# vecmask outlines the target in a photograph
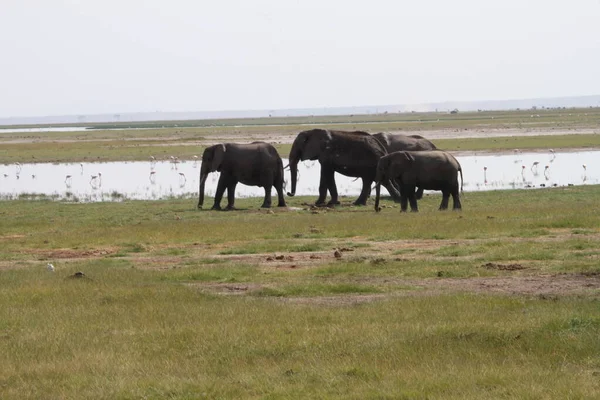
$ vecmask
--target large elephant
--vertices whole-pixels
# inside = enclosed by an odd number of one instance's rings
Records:
[[[378,140],[385,146],[388,153],[392,153],[398,151],[419,151],[436,150],[437,148],[432,142],[420,135],[413,135],[393,134],[385,132],[381,132],[373,135]],[[423,188],[419,187],[416,193],[416,198],[421,199],[423,195]],[[399,184],[394,181],[395,186]]]
[[[202,207],[204,200],[204,188],[207,177],[210,172],[219,171],[221,174],[218,182],[212,209],[221,210],[220,203],[225,189],[227,189],[227,210],[234,209],[234,198],[235,188],[238,182],[246,185],[263,187],[266,191],[262,207],[267,208],[271,207],[271,190],[274,185],[278,195],[278,207],[286,207],[283,189],[284,176],[282,160],[277,151],[272,145],[264,142],[254,142],[249,144],[239,144],[229,143],[213,145],[205,149],[202,158],[202,163],[200,173],[200,180],[198,208]]]
[[[458,211],[462,208],[459,196],[458,173],[460,173],[461,181],[460,191],[462,192],[462,169],[458,161],[449,153],[439,150],[433,151],[419,151],[415,152],[401,151],[395,152],[382,157],[378,163],[375,181],[376,185],[376,193],[375,210],[379,212],[380,186],[381,182],[390,179],[394,179],[400,184],[401,200],[401,211],[407,211],[407,201],[410,202],[411,211],[418,212],[417,200],[415,196],[415,186],[430,190],[441,190],[443,195],[439,210],[447,210],[450,194],[453,199],[453,209]]]
[[[298,162],[306,160],[318,160],[321,166],[319,190],[319,196],[315,204],[319,206],[324,205],[328,190],[331,198],[327,205],[339,205],[337,188],[334,177],[335,172],[348,176],[361,178],[363,184],[361,193],[354,205],[365,205],[371,191],[371,184],[375,177],[376,168],[379,158],[387,153],[386,149],[380,142],[367,132],[357,131],[352,132],[320,129],[314,129],[300,132],[294,141],[289,156],[289,164],[291,175],[291,191],[287,195],[294,196],[296,192]],[[401,194],[387,181],[382,182],[392,196],[399,200]]]

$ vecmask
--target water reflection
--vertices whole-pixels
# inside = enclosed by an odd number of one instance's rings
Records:
[[[0,199],[16,198],[24,194],[42,194],[62,199],[85,202],[102,201],[118,201],[124,199],[163,199],[173,197],[198,197],[200,161],[180,161],[174,158],[166,161],[90,163],[51,164],[47,163],[29,164],[18,163],[0,166]],[[471,191],[549,187],[600,183],[600,152],[592,151],[565,153],[523,153],[516,150],[514,153],[502,155],[473,155],[457,157],[463,168],[464,190]],[[297,195],[318,195],[320,165],[315,161],[308,161],[299,164]],[[362,181],[336,174],[339,195],[359,196]],[[263,197],[264,189],[237,184],[236,197]],[[211,173],[206,183],[206,196],[214,196],[219,174]],[[290,179],[289,171],[286,171],[286,180]]]

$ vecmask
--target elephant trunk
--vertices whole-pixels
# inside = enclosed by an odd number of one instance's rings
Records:
[[[208,176],[209,171],[202,168],[201,171],[200,175],[199,196],[198,208],[201,209],[204,201],[204,195],[205,183]]]
[[[291,182],[291,192],[286,193],[291,197],[295,196],[296,191],[297,177],[297,167],[298,161],[296,160],[293,164],[290,160],[290,164]]]
[[[289,157],[289,165],[291,176],[291,192],[286,193],[291,197],[295,196],[296,190],[297,178],[298,166],[299,160],[300,162],[301,154],[300,145],[297,138],[294,142],[291,149]]]

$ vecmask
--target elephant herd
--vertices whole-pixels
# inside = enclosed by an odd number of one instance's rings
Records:
[[[437,149],[433,143],[421,136],[384,133],[371,134],[361,131],[348,131],[313,129],[300,132],[294,141],[289,156],[289,166],[291,174],[291,190],[287,196],[295,196],[299,161],[318,160],[321,168],[320,173],[319,196],[314,205],[319,206],[340,204],[334,176],[336,172],[346,176],[360,178],[362,182],[362,190],[354,205],[365,205],[370,195],[372,182],[376,184],[375,210],[379,212],[380,188],[381,184],[387,189],[393,199],[401,204],[401,211],[406,211],[409,203],[412,211],[418,211],[417,200],[422,197],[423,190],[440,190],[443,195],[439,210],[448,209],[449,196],[453,197],[453,210],[461,209],[459,194],[458,173],[460,173],[462,190],[462,167],[451,154]],[[283,190],[284,184],[284,169],[281,157],[273,146],[264,142],[254,142],[249,144],[226,143],[210,146],[203,152],[200,180],[198,209],[203,206],[205,182],[210,172],[219,171],[220,175],[212,209],[219,210],[223,194],[227,188],[227,210],[233,209],[236,183],[265,188],[265,195],[262,207],[271,207],[271,191],[274,186],[278,196],[278,207],[286,207]],[[330,200],[325,202],[329,191]]]

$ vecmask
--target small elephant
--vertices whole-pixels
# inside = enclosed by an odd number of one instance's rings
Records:
[[[437,148],[432,142],[420,135],[412,135],[394,134],[386,132],[382,132],[372,135],[384,145],[388,153],[392,153],[398,151],[419,151],[436,150]],[[423,188],[419,187],[416,193],[416,199],[418,200],[422,198],[423,194]],[[391,181],[397,186],[398,182]]]
[[[316,129],[300,132],[294,141],[289,156],[289,164],[291,176],[291,191],[287,196],[294,196],[296,191],[297,175],[297,166],[300,161],[309,160],[318,160],[321,165],[319,191],[319,196],[315,204],[319,206],[324,205],[328,190],[332,198],[326,205],[335,205],[340,204],[335,179],[335,172],[351,177],[361,178],[363,183],[361,193],[354,203],[356,205],[365,205],[371,191],[371,184],[374,180],[377,163],[380,157],[387,154],[385,147],[369,133],[360,131],[345,131]],[[389,181],[381,182],[395,199],[400,200],[400,194]]]
[[[453,197],[453,209],[458,211],[462,208],[459,196],[458,173],[460,173],[461,181],[460,191],[462,192],[462,169],[456,158],[449,153],[439,150],[418,152],[402,151],[394,152],[381,158],[378,163],[375,181],[376,185],[376,192],[375,211],[380,211],[379,203],[380,195],[380,182],[387,179],[394,179],[400,184],[401,200],[401,211],[407,211],[407,201],[410,202],[411,211],[418,212],[417,200],[415,196],[415,187],[418,186],[428,190],[441,190],[443,196],[439,209],[444,210],[448,208],[449,196]]]
[[[266,191],[262,207],[267,208],[271,207],[271,190],[274,185],[278,195],[278,207],[286,207],[283,189],[284,180],[283,163],[276,149],[270,144],[263,142],[254,142],[249,144],[237,144],[233,143],[217,144],[206,148],[203,154],[200,175],[199,199],[198,208],[202,208],[204,200],[204,188],[207,177],[210,172],[219,171],[221,174],[218,182],[214,200],[213,210],[221,210],[220,203],[225,190],[227,188],[227,210],[234,209],[234,198],[235,188],[238,182],[246,185],[263,187]]]

